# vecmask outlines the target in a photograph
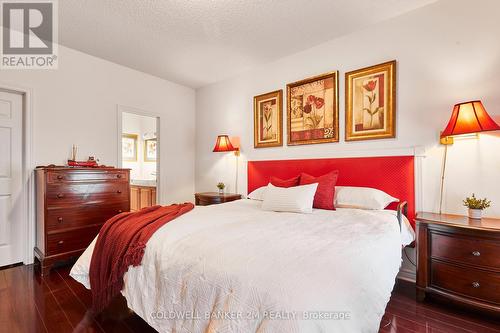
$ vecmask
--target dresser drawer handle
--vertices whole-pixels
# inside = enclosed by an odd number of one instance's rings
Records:
[[[58,241],[58,245],[61,245],[65,242],[62,240],[60,241]]]
[[[58,180],[62,180],[63,178],[63,176],[62,175],[58,175],[57,178]]]
[[[476,281],[475,280],[472,284],[472,287],[475,288],[479,288],[480,287],[480,283]]]
[[[64,194],[60,193],[57,195],[57,198],[63,198],[64,196]]]
[[[58,217],[58,219],[57,219],[59,223],[62,223],[63,222],[63,218],[62,217]]]
[[[116,211],[119,213],[120,213],[124,212],[121,210]]]
[[[116,177],[118,178],[122,178],[122,175],[121,174],[117,174]]]
[[[472,252],[473,256],[479,257],[481,255],[479,251],[474,251]]]
[[[116,193],[121,194],[123,192],[121,190],[117,190]]]

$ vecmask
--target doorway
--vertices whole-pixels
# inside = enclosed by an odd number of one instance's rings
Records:
[[[4,90],[0,90],[0,192],[0,267],[20,263],[24,261],[24,246],[26,242],[25,227],[24,223],[25,217],[23,213],[25,206],[23,190],[23,95],[21,94]]]
[[[131,211],[136,211],[159,203],[159,163],[160,159],[159,152],[159,117],[137,109],[119,106],[120,128],[120,153],[119,160],[121,167],[130,169],[131,207]]]

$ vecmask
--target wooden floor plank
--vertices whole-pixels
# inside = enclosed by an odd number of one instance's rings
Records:
[[[388,308],[386,311],[386,315],[388,315],[391,321],[391,326],[395,329],[402,328],[410,330],[417,332],[427,332],[431,328],[436,332],[452,332],[463,333],[462,331],[458,331],[452,326],[447,326],[445,327],[436,325],[434,327],[432,323],[421,321],[417,321],[412,317],[401,315],[401,313],[397,314],[392,313],[392,310]]]
[[[57,302],[63,310],[70,322],[73,327],[78,331],[78,328],[85,327],[86,331],[85,332],[91,333],[95,332],[104,333],[102,329],[94,319],[92,312],[82,305],[69,288],[58,288],[53,294]]]
[[[10,301],[10,293],[8,289],[0,290],[0,326],[7,332],[11,332],[15,333],[17,332],[21,332],[21,328],[20,328],[18,323],[14,320],[15,316],[14,310]]]
[[[63,310],[57,302],[48,285],[38,274],[34,273],[32,275],[34,290],[34,300],[41,317],[47,329],[50,333],[55,332],[73,332],[73,327],[69,321]]]
[[[390,319],[392,328],[396,329],[405,329],[410,330],[416,332],[426,332],[427,326],[418,322],[412,320],[408,318],[403,317],[390,312],[390,311],[386,310],[386,315],[388,315],[389,319]]]
[[[15,333],[18,332],[22,332],[17,322],[12,318],[15,318],[15,315],[11,300],[11,291],[7,282],[4,272],[4,270],[0,270],[0,327],[4,328],[6,332],[11,332]]]
[[[53,270],[50,274],[42,278],[44,284],[54,299],[56,306],[60,309],[59,311],[66,319],[72,328],[70,331],[94,333],[92,332],[104,333],[105,331],[100,327],[91,314],[84,305],[82,305],[78,299],[68,287],[64,280],[57,272],[57,270]]]
[[[415,294],[414,285],[408,285],[407,282],[405,288],[396,288],[397,292],[393,293],[391,300],[393,304],[399,304],[404,308],[411,310],[413,312],[424,312],[430,316],[432,312],[436,313],[440,318],[447,318],[452,321],[457,323],[458,326],[472,324],[474,327],[481,326],[489,328],[495,328],[495,332],[500,331],[500,321],[492,317],[479,314],[449,305],[445,302],[437,302],[433,300],[427,300],[424,302],[415,302]]]
[[[90,291],[83,286],[83,285],[72,278],[65,271],[61,271],[54,272],[58,274],[67,287],[72,290],[75,295],[79,300],[86,308],[90,308],[92,304],[92,299]]]
[[[415,301],[415,289],[414,285],[400,282],[396,287],[386,310],[389,312],[394,312],[401,317],[422,323],[435,330],[449,330],[459,332],[474,332],[489,333],[500,332],[500,324],[491,317],[474,314],[452,306],[446,306],[446,304],[433,301],[419,302]]]
[[[8,286],[8,292],[5,296],[9,298],[12,309],[12,316],[11,320],[16,324],[21,332],[46,333],[48,332],[42,319],[36,307],[34,299],[34,289],[29,277],[29,266],[19,266],[14,268],[4,270],[4,276]]]
[[[58,271],[54,270],[51,273],[43,277],[43,279],[46,284],[49,288],[52,293],[54,293],[67,288],[67,286],[64,282],[64,281],[61,277],[57,272]]]
[[[126,324],[130,327],[133,332],[149,333],[153,333],[157,332],[157,331],[147,324],[142,318],[135,314],[132,314],[132,315],[125,319]]]
[[[426,320],[433,328],[452,327],[456,327],[457,332],[474,332],[478,331],[482,333],[492,333],[500,331],[500,326],[490,321],[486,318],[482,320],[470,314],[464,313],[459,310],[455,309],[453,313],[449,308],[438,303],[430,302],[420,303],[408,300],[404,300],[398,297],[393,297],[387,309],[396,308],[404,312],[406,317],[411,317],[417,320]]]
[[[124,320],[124,315],[127,315],[127,309],[126,304],[116,304],[120,308],[116,310],[111,306],[107,309],[97,316],[94,319],[105,332],[128,333],[133,333],[134,331],[128,327]],[[59,270],[61,271],[55,272],[60,275],[61,278],[67,286],[73,293],[78,300],[87,310],[91,310],[92,300],[90,292],[82,285],[69,276],[69,271]]]
[[[413,322],[421,323],[426,326],[441,330],[448,332],[452,331],[458,333],[471,333],[475,331],[475,329],[466,329],[462,327],[458,326],[453,322],[447,322],[442,320],[442,318],[431,316],[427,316],[420,313],[413,313],[397,307],[390,303],[387,307],[386,312],[392,313],[396,313],[398,317],[405,319],[409,319],[415,321]]]
[[[7,287],[7,285],[4,272],[3,270],[0,270],[0,291],[6,289]]]

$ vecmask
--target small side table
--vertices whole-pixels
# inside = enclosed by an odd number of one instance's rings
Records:
[[[201,206],[205,206],[222,203],[229,202],[241,199],[241,195],[239,194],[225,193],[221,194],[217,192],[203,192],[201,193],[195,193],[195,204]]]
[[[489,313],[500,314],[500,219],[486,218],[479,220],[471,219],[465,216],[457,215],[420,212],[416,216],[417,232],[417,297],[421,302],[427,294],[433,294],[452,302],[460,304],[476,310],[482,310]]]

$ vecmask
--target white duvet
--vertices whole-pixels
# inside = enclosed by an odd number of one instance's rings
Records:
[[[413,241],[413,233],[406,220],[401,233],[395,211],[375,211],[351,209],[340,209],[336,211],[314,210],[312,214],[280,213],[260,210],[261,201],[240,200],[229,203],[197,208],[160,228],[148,242],[141,266],[130,267],[124,278],[125,286],[122,292],[130,308],[155,329],[164,332],[377,332],[394,284],[401,262],[401,246]],[[89,289],[88,272],[95,239],[72,268],[70,275]]]

